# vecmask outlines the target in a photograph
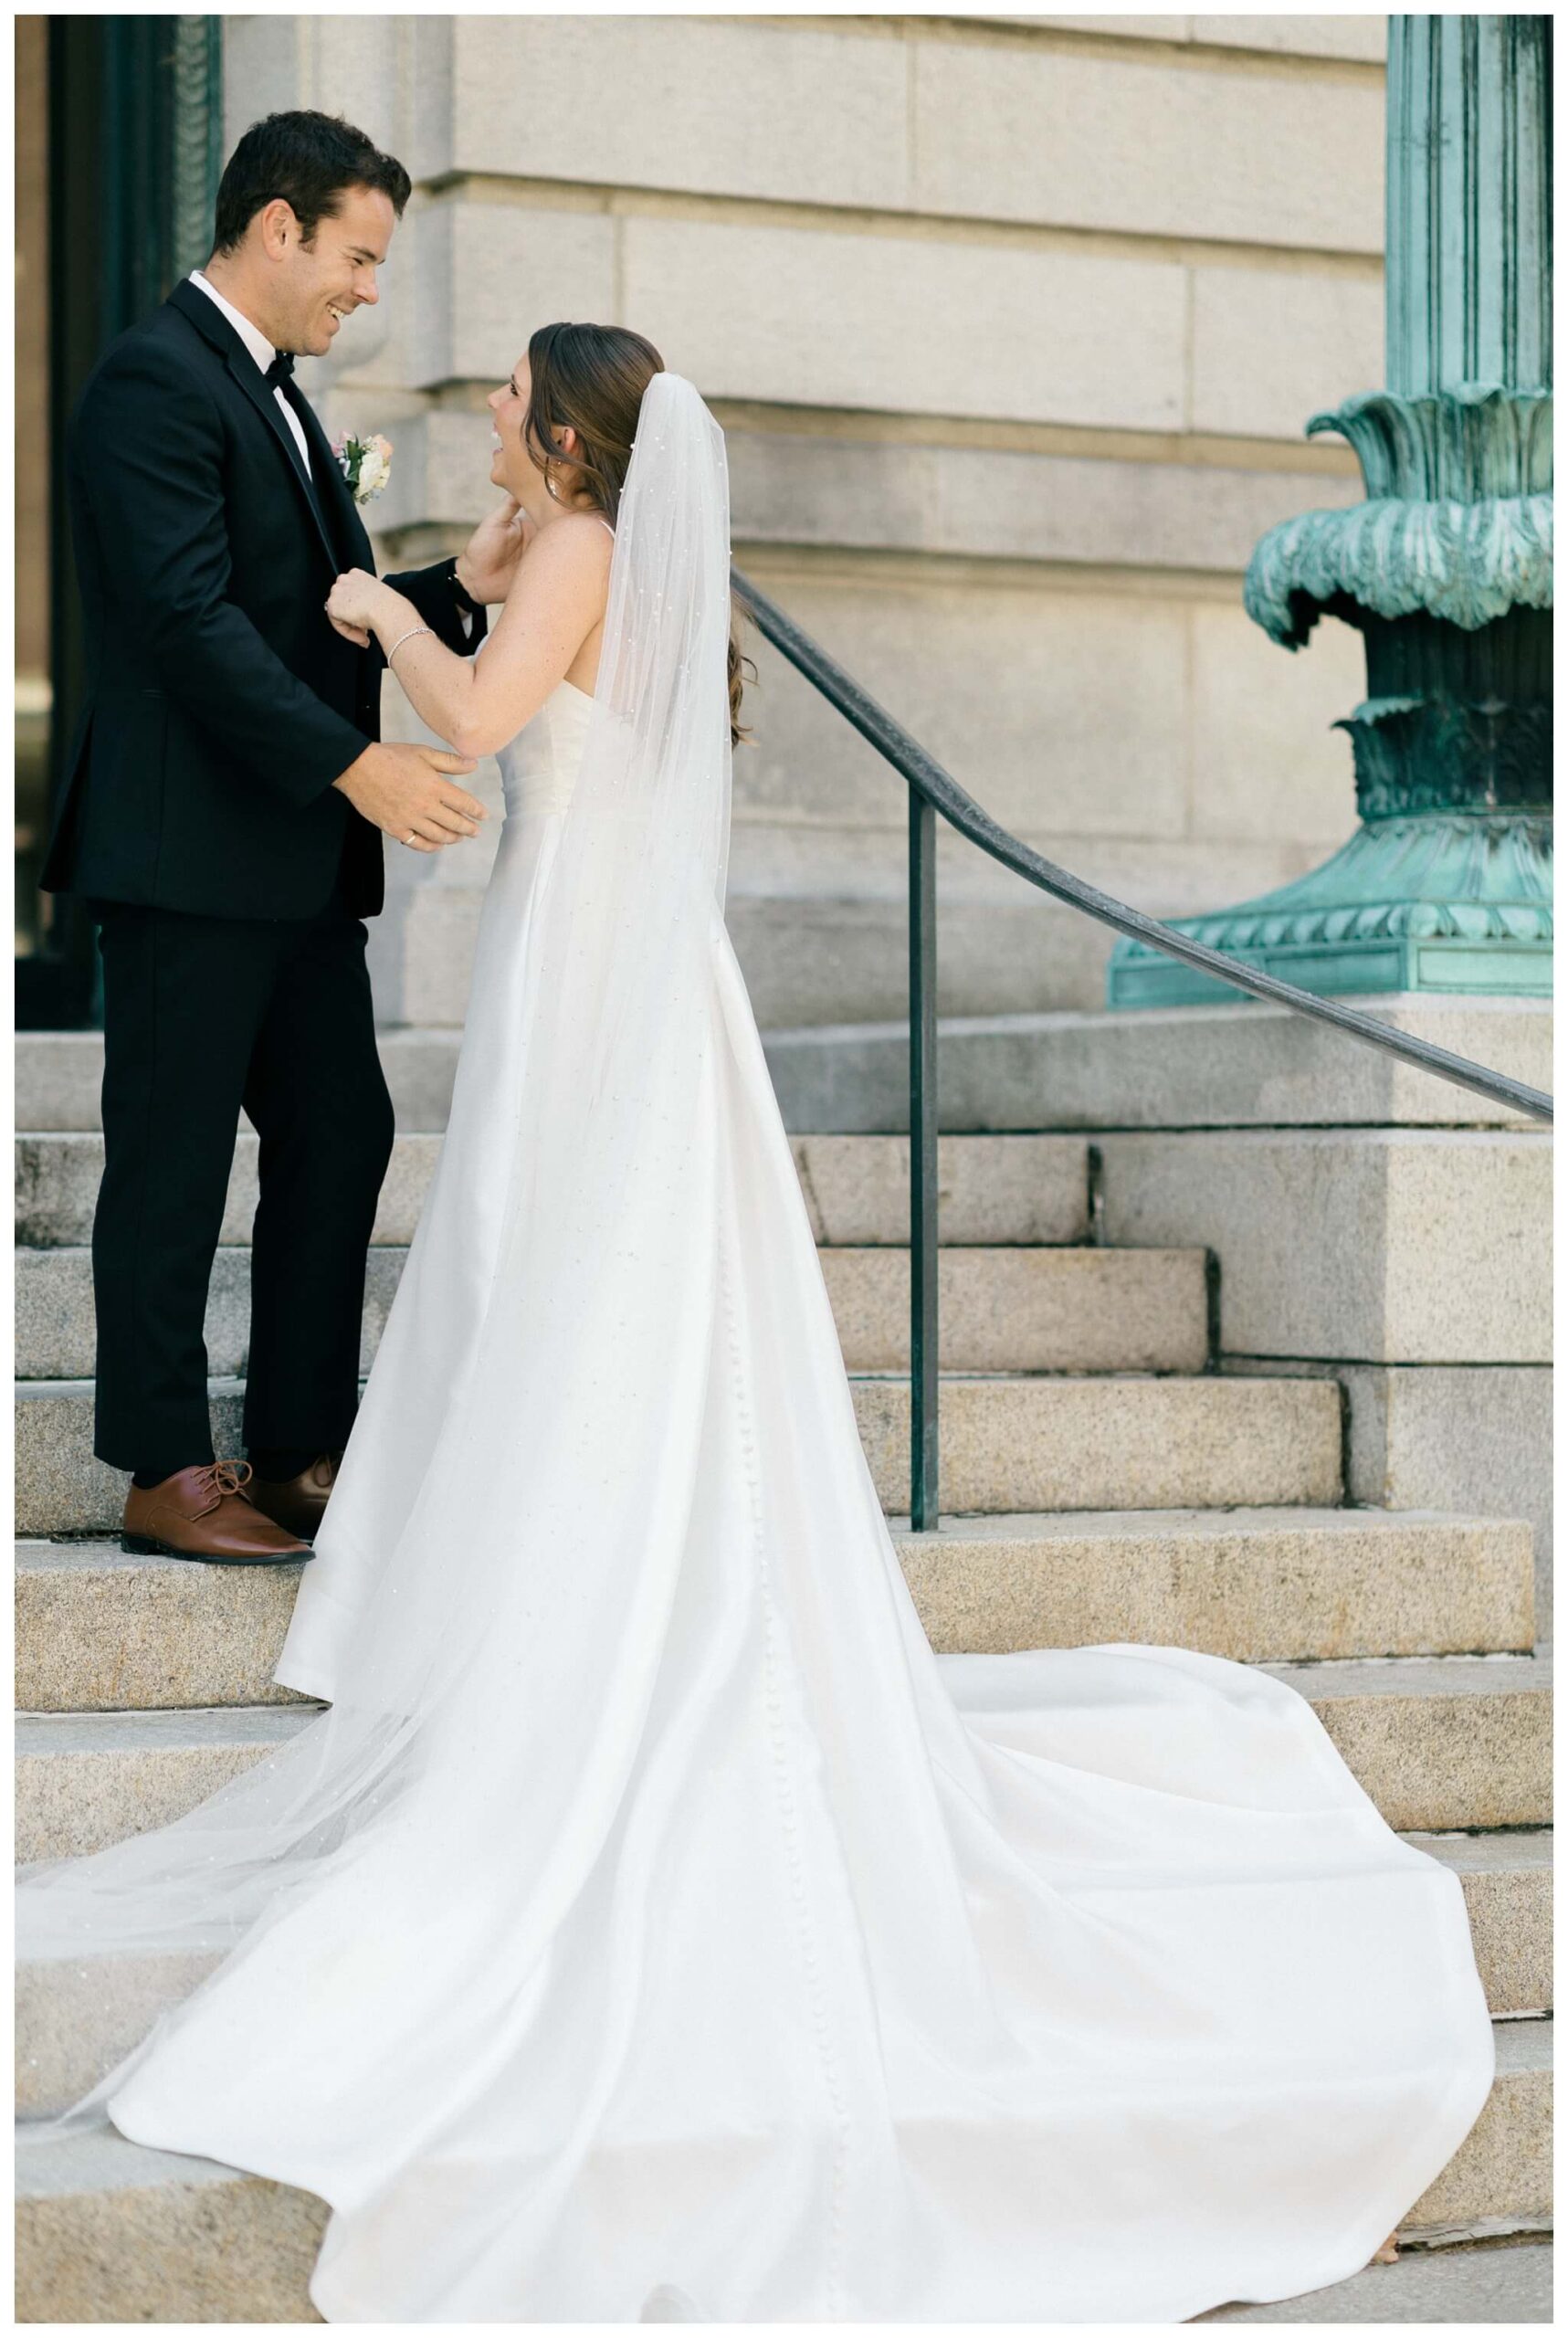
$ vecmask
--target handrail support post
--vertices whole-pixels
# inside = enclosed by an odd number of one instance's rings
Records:
[[[934,806],[911,786],[909,802],[910,1316],[911,1527],[917,1532],[936,1530],[940,1494],[939,1385],[937,1021],[937,967]]]

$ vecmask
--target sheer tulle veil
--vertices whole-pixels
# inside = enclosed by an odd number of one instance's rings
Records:
[[[713,1103],[710,955],[722,905],[730,810],[728,484],[722,433],[690,382],[661,371],[646,389],[617,519],[601,662],[585,746],[551,880],[531,925],[515,1009],[527,1019],[525,1079],[489,1108],[512,1119],[511,1174],[495,1298],[460,1385],[428,1392],[446,1417],[398,1539],[381,1553],[327,1712],[181,1820],[86,1858],[32,1869],[20,1892],[19,1947],[31,1956],[229,1949],[254,1930],[310,1922],[317,1893],[373,1880],[384,1926],[357,1985],[395,1989],[411,1981],[436,1911],[518,1884],[520,1911],[562,1903],[542,1875],[595,1858],[637,1739],[635,1706],[657,1668],[616,1680],[616,1650],[656,1645],[668,1611],[694,1470],[669,1426],[694,1422],[711,1316],[712,1244],[693,1239],[690,1181],[704,1174],[698,1126]],[[352,1444],[339,1497],[353,1511]]]

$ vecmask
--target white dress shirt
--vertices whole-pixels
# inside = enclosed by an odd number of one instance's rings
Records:
[[[212,284],[199,269],[191,272],[189,279],[211,300],[231,324],[259,370],[265,374],[277,353],[275,347],[249,319],[236,308]],[[300,417],[279,385],[272,392],[296,443],[308,477],[312,475],[308,444]]]

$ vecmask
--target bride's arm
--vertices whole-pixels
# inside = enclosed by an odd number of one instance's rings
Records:
[[[560,681],[605,610],[614,540],[603,525],[586,514],[566,516],[540,530],[525,551],[482,659],[459,657],[422,627],[421,615],[405,596],[364,572],[352,571],[338,578],[327,606],[329,615],[342,630],[374,632],[411,703],[423,721],[458,752],[475,758],[494,753],[518,733]]]

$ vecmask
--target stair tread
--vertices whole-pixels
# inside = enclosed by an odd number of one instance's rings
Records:
[[[1197,2317],[1198,2322],[1329,2323],[1524,2324],[1552,2322],[1553,2246],[1548,2238],[1533,2238],[1500,2246],[1405,2249],[1392,2265],[1371,2264],[1344,2280],[1311,2292],[1270,2303],[1226,2305]]]
[[[1459,1874],[1549,1873],[1554,1866],[1552,1827],[1503,1827],[1460,1833],[1441,1833],[1426,1830],[1401,1830],[1398,1839],[1430,1855]],[[110,1948],[100,1952],[88,1949],[71,1951],[70,1963],[100,1953],[110,1960],[121,1955],[144,1956],[144,1952],[121,1952]],[[18,1965],[50,1963],[50,1959],[18,1956]],[[1510,2023],[1511,2027],[1525,2027],[1523,2021]],[[169,1952],[173,1957],[184,1952]]]
[[[239,2178],[241,2172],[220,2163],[138,2144],[107,2128],[58,2138],[27,2143],[16,2153],[16,2187],[18,2197],[37,2199],[84,2193],[143,2189],[151,2186],[228,2184]],[[24,2122],[18,2133],[26,2134]]]
[[[317,1716],[321,1708],[315,1705],[268,1705],[18,1714],[16,1719],[16,1756],[97,1754],[158,1749],[284,1743]]]
[[[15,1566],[19,1573],[78,1569],[98,1571],[112,1568],[129,1572],[182,1569],[188,1573],[192,1564],[160,1553],[126,1553],[117,1540],[106,1538],[63,1541],[53,1541],[46,1537],[19,1538],[15,1544]]]
[[[941,1248],[941,1357],[948,1373],[1099,1374],[1113,1371],[1201,1374],[1210,1358],[1206,1257],[1201,1247],[1098,1247],[1077,1242],[995,1239],[972,1230],[968,1241],[949,1241]],[[81,1239],[52,1241],[41,1216],[15,1251],[15,1372],[23,1379],[60,1381],[90,1375],[96,1369],[92,1254]],[[910,1256],[906,1233],[890,1223],[858,1240],[820,1235],[820,1262],[845,1363],[852,1372],[907,1373],[910,1346]],[[215,1255],[205,1311],[208,1374],[217,1378],[245,1372],[253,1316],[251,1228],[233,1223]],[[359,1342],[360,1370],[368,1370],[409,1259],[411,1225],[398,1222],[368,1251]]]
[[[939,1245],[944,1260],[970,1257],[1065,1260],[1145,1265],[1175,1259],[1185,1261],[1207,1256],[1205,1245],[1172,1243],[1144,1245],[1131,1243],[963,1241]],[[897,1242],[819,1242],[817,1247],[836,1259],[900,1259],[909,1254],[908,1239]],[[89,1243],[13,1244],[17,1258],[86,1260],[92,1255]],[[252,1248],[249,1243],[218,1243],[216,1251],[248,1256]],[[407,1250],[407,1240],[370,1246],[377,1249]]]
[[[1392,1510],[1369,1507],[1274,1504],[1203,1509],[1116,1509],[942,1516],[936,1532],[913,1533],[906,1519],[889,1518],[889,1532],[901,1543],[1058,1542],[1085,1538],[1155,1535],[1164,1538],[1324,1534],[1404,1533],[1418,1530],[1489,1532],[1516,1529],[1529,1522],[1498,1516],[1430,1509]],[[58,1540],[32,1535],[16,1540],[15,1559],[16,1569],[174,1569],[189,1564],[160,1554],[128,1553],[110,1537]]]
[[[1081,1136],[1012,1134],[942,1139],[940,1240],[1027,1247],[1083,1245],[1090,1236],[1088,1140]],[[909,1229],[908,1140],[804,1136],[792,1141],[793,1157],[814,1232],[824,1244],[907,1245]],[[20,1241],[42,1248],[88,1241],[103,1161],[102,1132],[85,1124],[97,1117],[97,1096],[79,1084],[74,1095],[58,1094],[55,1101],[79,1125],[59,1130],[31,1128],[16,1134],[14,1218]],[[444,1139],[429,1120],[445,1118],[451,1068],[433,1087],[424,1082],[428,1119],[420,1111],[421,1099],[388,1066],[398,1128],[370,1240],[374,1247],[410,1239]],[[220,1238],[234,1246],[248,1243],[258,1189],[258,1146],[255,1132],[239,1124]],[[18,1110],[32,1110],[23,1079]]]
[[[134,2143],[111,2130],[95,2129],[80,2134],[28,2143],[16,2154],[17,2190],[23,2196],[37,2198],[80,2192],[256,2179],[216,2163]],[[1493,2027],[1499,2076],[1552,2069],[1553,2023],[1543,2020],[1495,2021]]]
[[[14,1048],[17,1114],[30,1122],[29,1133],[49,1134],[100,1132],[100,1096],[104,1038],[100,1030],[17,1033]],[[461,1028],[408,1027],[377,1031],[377,1048],[399,1111],[400,1133],[438,1133],[445,1126],[454,1069],[463,1034]]]
[[[1552,1869],[1553,1863],[1553,1829],[1550,1827],[1486,1829],[1464,1833],[1441,1833],[1419,1830],[1407,1831],[1402,1838],[1460,1873],[1494,1873]]]
[[[1508,1529],[1529,1523],[1502,1516],[1429,1509],[1399,1510],[1352,1505],[1314,1505],[1302,1503],[1175,1508],[1131,1508],[942,1516],[935,1534],[913,1535],[906,1521],[889,1518],[889,1526],[901,1540],[929,1543],[947,1539],[978,1542],[1016,1539],[1062,1540],[1086,1536],[1156,1533],[1163,1537],[1322,1533],[1405,1532],[1419,1528],[1481,1530]]]
[[[943,1387],[977,1384],[1004,1387],[1062,1385],[1101,1386],[1132,1382],[1229,1391],[1248,1385],[1275,1389],[1287,1385],[1305,1390],[1324,1391],[1335,1385],[1319,1375],[1286,1370],[1271,1374],[1235,1374],[1118,1367],[1102,1371],[1048,1370],[1037,1372],[942,1370],[939,1380]],[[850,1369],[847,1376],[854,1383],[889,1383],[909,1386],[909,1369]]]
[[[1553,2069],[1554,2022],[1550,2017],[1531,2017],[1520,2018],[1497,2020],[1492,2024],[1496,2054],[1496,2070],[1500,2079]]]
[[[1345,1697],[1479,1695],[1551,1690],[1552,1676],[1552,1658],[1545,1652],[1498,1655],[1379,1658],[1268,1663],[1259,1668],[1296,1687],[1312,1701]]]
[[[16,1718],[17,1753],[110,1751],[143,1746],[284,1742],[313,1718],[316,1707],[239,1706],[141,1711],[19,1714]],[[1377,1659],[1262,1665],[1256,1668],[1297,1687],[1314,1702],[1323,1698],[1464,1695],[1549,1691],[1552,1680],[1551,1660],[1544,1655]]]
[[[1011,1510],[946,1517],[936,1532],[912,1532],[905,1519],[890,1519],[894,1547],[929,1639],[939,1653],[1135,1643],[1181,1647],[1241,1660],[1290,1662],[1445,1652],[1528,1651],[1532,1643],[1531,1522],[1442,1512],[1299,1504]],[[299,1565],[258,1571],[206,1568],[161,1553],[125,1553],[110,1522],[119,1510],[118,1484],[107,1480],[90,1532],[76,1540],[34,1532],[15,1543],[16,1703],[36,1711],[247,1706],[290,1701],[271,1679],[300,1578]],[[1035,1427],[1049,1428],[1052,1404],[1026,1399]],[[1158,1421],[1140,1402],[1129,1408],[1137,1419]],[[1080,1500],[1092,1490],[1080,1479],[1070,1490]],[[1035,1481],[1017,1490],[1037,1500]]]
[[[1101,1372],[984,1372],[944,1370],[940,1376],[942,1385],[967,1384],[1006,1386],[1079,1385],[1097,1387],[1115,1381],[1199,1387],[1228,1393],[1288,1385],[1310,1394],[1311,1401],[1319,1404],[1334,1385],[1315,1374],[1287,1370],[1270,1374],[1241,1374],[1123,1369]],[[14,1380],[14,1392],[20,1400],[91,1395],[96,1384],[89,1377]],[[847,1376],[853,1382],[909,1384],[909,1370],[851,1370]],[[210,1397],[243,1395],[246,1383],[242,1375],[213,1375],[206,1382]]]
[[[89,1378],[46,1379],[17,1379],[13,1382],[14,1394],[17,1400],[26,1401],[47,1398],[90,1397],[95,1394],[95,1382]],[[243,1395],[245,1384],[242,1379],[233,1376],[209,1376],[207,1383],[209,1397]]]

